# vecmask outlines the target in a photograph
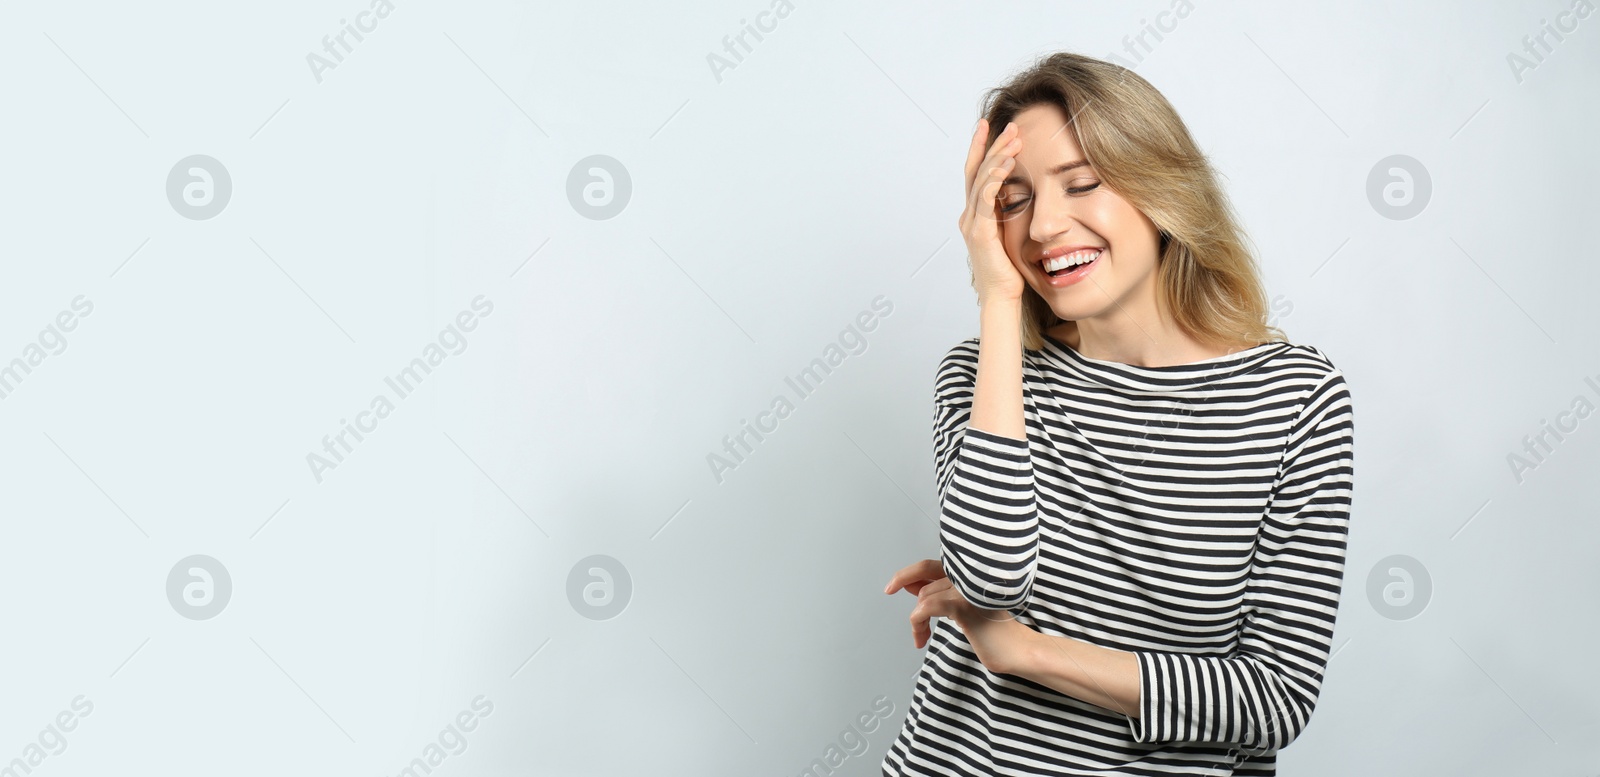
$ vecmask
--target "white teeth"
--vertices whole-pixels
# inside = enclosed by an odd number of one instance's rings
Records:
[[[1049,273],[1068,267],[1075,267],[1086,263],[1098,257],[1103,249],[1075,252],[1071,254],[1046,260],[1043,264],[1044,270]]]

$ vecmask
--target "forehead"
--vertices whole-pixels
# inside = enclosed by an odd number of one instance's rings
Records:
[[[1015,116],[1023,146],[1017,154],[1019,166],[1042,169],[1062,163],[1085,159],[1073,128],[1061,107],[1051,104],[1032,105]]]
[[[1081,158],[1077,133],[1060,107],[1041,103],[1040,106],[1029,106],[1013,118],[1022,140],[1022,152],[1026,153],[1031,148],[1037,150],[1069,150],[1074,153],[1074,158]]]

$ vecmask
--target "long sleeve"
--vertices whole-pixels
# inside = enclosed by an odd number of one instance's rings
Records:
[[[1037,561],[1038,517],[1034,476],[1027,439],[1021,440],[968,428],[977,366],[977,339],[973,338],[953,346],[940,363],[935,380],[934,444],[940,515],[940,544],[943,568],[952,583],[972,605],[992,611],[1019,607],[1030,593]]]
[[[1140,718],[1129,721],[1135,741],[1142,743],[1191,741],[1232,744],[1243,750],[1264,751],[1284,748],[1302,733],[1314,710],[1329,654],[1342,584],[1353,483],[1353,407],[1343,374],[1334,368],[1315,385],[1292,426],[1260,530],[1244,596],[1243,623],[1237,647],[1225,657],[1136,650],[1141,688]]]

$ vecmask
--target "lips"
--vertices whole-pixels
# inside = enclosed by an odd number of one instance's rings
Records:
[[[1093,263],[1104,253],[1105,249],[1098,247],[1070,247],[1068,248],[1051,250],[1042,255],[1038,262],[1041,272],[1052,277],[1060,277],[1050,271],[1053,264],[1072,262],[1078,263],[1065,266],[1069,268],[1080,268]],[[1069,270],[1058,270],[1059,274]],[[1084,257],[1091,257],[1085,262]]]
[[[1097,268],[1100,260],[1108,249],[1099,247],[1071,247],[1064,249],[1058,249],[1046,253],[1037,265],[1044,276],[1044,281],[1050,288],[1063,288],[1080,282]],[[1045,262],[1054,257],[1068,255],[1076,251],[1092,250],[1096,252],[1095,258],[1054,275],[1044,270]]]

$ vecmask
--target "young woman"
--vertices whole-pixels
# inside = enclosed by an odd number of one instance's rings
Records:
[[[936,372],[934,430],[941,555],[900,569],[885,588],[918,596],[910,617],[915,645],[928,646],[905,723],[882,764],[884,775],[1274,775],[1277,752],[1304,732],[1319,696],[1340,597],[1353,483],[1353,411],[1344,376],[1320,350],[1288,341],[1267,320],[1267,305],[1252,254],[1206,159],[1165,97],[1134,72],[1096,59],[1059,52],[990,93],[966,162],[967,202],[960,219],[980,308],[980,334],[951,347]]]

